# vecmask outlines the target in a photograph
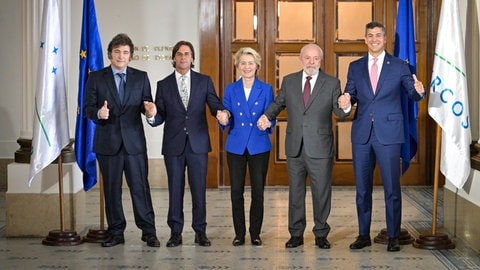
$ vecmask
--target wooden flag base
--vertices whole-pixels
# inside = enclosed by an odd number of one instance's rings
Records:
[[[48,235],[42,242],[43,245],[54,246],[72,246],[81,244],[82,242],[81,238],[77,235],[78,234],[74,231],[73,231],[51,230]]]
[[[416,248],[433,250],[448,249],[453,249],[455,248],[455,244],[450,240],[446,234],[438,233],[434,234],[428,234],[420,235],[419,238],[414,241],[412,245]]]
[[[107,230],[97,229],[89,229],[88,233],[87,234],[83,239],[84,242],[93,243],[101,243],[108,239],[108,237]]]
[[[399,239],[399,243],[400,245],[404,245],[411,244],[414,240],[406,229],[401,229]],[[384,227],[376,237],[374,237],[374,241],[375,243],[386,244],[388,243],[388,236],[387,231]]]

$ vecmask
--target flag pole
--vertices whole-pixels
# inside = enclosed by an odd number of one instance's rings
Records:
[[[105,241],[108,237],[107,230],[105,230],[105,223],[104,202],[104,198],[103,177],[100,171],[98,178],[99,180],[100,196],[99,201],[100,209],[100,229],[89,229],[88,233],[87,234],[83,239],[84,242],[95,243],[101,243]]]
[[[64,228],[64,202],[63,179],[63,167],[62,154],[61,152],[57,159],[58,167],[58,175],[59,191],[60,225],[60,230],[54,230],[50,231],[48,235],[42,242],[42,244],[50,246],[69,246],[78,245],[82,243],[82,241],[75,231],[66,231]]]
[[[412,244],[415,248],[424,249],[434,250],[445,249],[455,249],[455,244],[449,239],[448,235],[441,233],[437,233],[436,226],[437,215],[438,195],[438,184],[440,165],[441,136],[441,129],[437,123],[436,128],[436,139],[435,154],[434,183],[433,192],[432,227],[431,234],[421,234]]]

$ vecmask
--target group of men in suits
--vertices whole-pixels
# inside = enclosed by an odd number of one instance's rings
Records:
[[[305,208],[306,178],[310,177],[313,206],[315,244],[321,249],[329,249],[331,245],[327,239],[330,227],[327,221],[331,206],[331,182],[334,152],[332,124],[332,113],[341,118],[349,115],[353,105],[357,105],[352,128],[352,146],[354,170],[356,179],[356,200],[359,228],[359,235],[349,249],[360,249],[371,245],[370,228],[372,207],[373,171],[378,161],[384,185],[388,240],[387,251],[398,251],[401,218],[400,149],[404,139],[400,92],[405,91],[412,100],[420,100],[426,96],[423,86],[410,72],[405,62],[385,52],[386,36],[385,27],[376,21],[366,25],[365,40],[369,50],[368,55],[350,64],[347,83],[343,95],[338,80],[319,69],[324,53],[317,44],[305,44],[300,53],[301,71],[285,76],[277,96],[257,122],[259,130],[267,129],[283,109],[289,110],[285,144],[289,182],[289,204],[288,227],[291,238],[285,243],[286,248],[294,248],[304,244],[303,236],[306,226]],[[165,125],[162,150],[168,177],[169,203],[167,222],[172,233],[166,247],[181,246],[184,223],[183,202],[186,168],[192,199],[192,227],[195,232],[195,243],[204,246],[212,245],[206,234],[206,182],[208,155],[211,148],[206,117],[206,105],[219,122],[226,122],[231,115],[225,108],[216,93],[210,77],[193,71],[195,55],[192,43],[180,40],[173,48],[172,53],[174,72],[157,83],[155,103],[152,97],[147,73],[127,66],[133,54],[133,45],[128,35],[120,34],[113,38],[108,47],[108,55],[111,65],[89,75],[85,95],[85,115],[97,123],[94,148],[104,179],[105,205],[109,238],[101,245],[109,247],[124,243],[124,232],[126,225],[121,198],[123,172],[129,188],[133,204],[135,223],[142,231],[142,240],[152,247],[160,247],[155,231],[154,214],[150,194],[145,137],[142,122],[143,113],[151,126]],[[124,94],[117,93],[124,86]]]
[[[152,97],[150,83],[146,72],[127,66],[133,55],[134,46],[130,38],[125,34],[117,34],[108,45],[108,54],[111,64],[103,69],[90,73],[87,81],[84,100],[85,115],[97,123],[94,141],[94,148],[104,181],[105,207],[108,226],[108,238],[102,244],[105,248],[125,243],[124,234],[126,224],[121,197],[122,191],[123,173],[127,182],[132,200],[135,223],[142,232],[141,240],[145,241],[148,246],[159,247],[160,243],[156,235],[155,218],[149,187],[146,142],[142,119],[143,113],[152,127],[165,123],[162,150],[167,171],[169,192],[169,206],[167,222],[171,229],[171,236],[166,245],[171,248],[182,244],[182,233],[184,224],[183,199],[185,184],[185,168],[188,173],[188,180],[192,197],[193,213],[192,226],[195,231],[195,242],[201,246],[211,246],[206,234],[206,182],[208,153],[211,149],[206,116],[206,104],[212,114],[221,120],[228,115],[216,93],[211,78],[192,70],[195,57],[193,45],[187,41],[179,41],[172,50],[172,64],[176,71],[157,83],[157,90],[154,104]]]

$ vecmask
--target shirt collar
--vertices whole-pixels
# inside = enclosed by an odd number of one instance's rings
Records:
[[[305,81],[308,76],[310,76],[313,78],[310,80],[314,81],[312,80],[316,80],[316,78],[317,78],[320,71],[320,69],[316,74],[312,75],[308,75],[304,70],[302,73],[302,81]]]
[[[190,78],[190,75],[191,71],[189,70],[186,74],[182,75],[182,74],[175,70],[175,75],[178,81],[179,80],[180,80],[182,76],[186,76],[186,78]]]
[[[383,63],[384,58],[386,54],[386,52],[384,51],[378,56],[377,57],[377,63]],[[369,52],[368,58],[369,62],[372,61],[373,61],[374,57],[375,56],[372,56]]]
[[[126,68],[122,71],[120,71],[116,69],[112,66],[111,67],[113,74],[121,73],[126,74]]]

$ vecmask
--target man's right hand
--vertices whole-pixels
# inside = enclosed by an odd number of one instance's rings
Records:
[[[272,126],[270,121],[264,113],[258,120],[257,123],[257,127],[261,130],[263,131]]]
[[[109,118],[109,114],[108,103],[105,99],[104,104],[100,109],[99,112],[99,118],[105,120]]]

